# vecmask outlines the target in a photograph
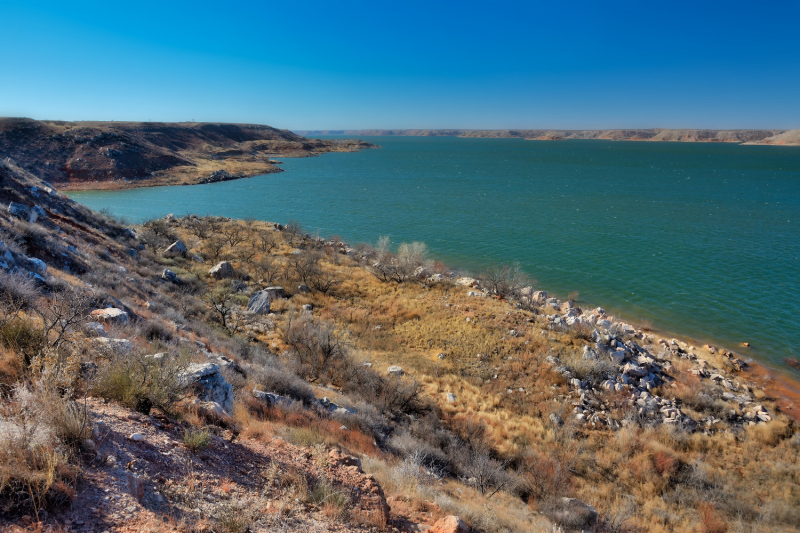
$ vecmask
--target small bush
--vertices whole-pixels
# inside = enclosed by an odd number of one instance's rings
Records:
[[[151,342],[161,341],[164,342],[168,342],[172,340],[173,336],[171,332],[165,328],[163,324],[154,320],[144,322],[140,328],[140,336]]]
[[[264,366],[251,372],[250,378],[258,384],[262,390],[285,396],[309,405],[315,397],[309,384],[290,370],[282,366],[276,358],[271,357],[266,359]]]
[[[100,369],[97,382],[94,387],[94,393],[102,397],[115,400],[128,407],[147,414],[154,405],[168,412],[171,407],[182,395],[185,388],[180,376],[186,368],[189,359],[187,355],[168,354],[158,357],[137,354],[115,356]]]
[[[207,429],[189,429],[184,433],[183,442],[191,451],[195,452],[203,450],[209,447],[211,442],[211,436]]]

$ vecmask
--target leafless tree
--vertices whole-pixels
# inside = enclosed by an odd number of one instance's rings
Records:
[[[221,324],[224,328],[228,329],[228,322],[232,312],[232,303],[233,290],[228,286],[224,286],[205,294],[203,298],[218,318]]]
[[[273,232],[264,230],[259,230],[256,234],[256,239],[260,247],[262,252],[267,253],[271,253],[273,249],[277,248],[278,243]]]
[[[302,253],[290,255],[287,261],[286,266],[289,273],[295,275],[305,283],[309,283],[311,278],[317,274],[320,268],[319,263],[321,257],[318,252],[311,250],[304,250]]]
[[[492,458],[486,453],[481,451],[473,450],[469,459],[463,467],[463,476],[468,484],[472,485],[482,494],[488,494],[487,498],[490,498],[499,491],[511,485],[515,478],[511,474],[507,472],[508,461],[500,461]]]
[[[80,324],[86,320],[92,298],[91,294],[65,284],[54,289],[49,297],[45,299],[35,309],[43,321],[44,333],[47,338],[51,348],[57,348],[68,338],[68,334]]]
[[[226,238],[216,235],[215,235],[204,241],[202,248],[204,254],[213,261],[217,261],[222,254],[222,252],[228,243]]]
[[[191,218],[187,219],[186,226],[187,230],[198,238],[205,240],[212,234],[212,227],[207,217],[198,217],[196,218]]]
[[[244,226],[236,222],[232,222],[222,226],[219,231],[226,239],[231,248],[235,248],[239,244],[248,239],[248,232]]]
[[[284,267],[281,263],[270,256],[265,256],[253,263],[253,268],[256,279],[262,280],[268,285],[272,285],[275,280],[279,279]]]
[[[311,382],[315,382],[327,374],[332,367],[346,358],[346,349],[343,332],[336,329],[332,324],[304,315],[299,315],[294,312],[290,312],[285,322],[279,329],[282,340],[289,346],[297,357],[304,377]]]
[[[523,288],[531,284],[531,279],[523,272],[519,263],[511,264],[494,264],[482,272],[479,276],[479,278],[484,287],[491,293],[502,297],[517,298]]]
[[[341,280],[337,277],[335,273],[318,268],[308,277],[311,288],[320,292],[326,295],[334,286],[341,284]]]

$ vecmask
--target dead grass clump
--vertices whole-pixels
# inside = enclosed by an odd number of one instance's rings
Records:
[[[216,521],[222,530],[228,533],[249,533],[255,520],[252,510],[242,503],[228,502],[216,516]]]
[[[77,480],[77,469],[68,463],[68,456],[62,451],[58,435],[74,436],[73,432],[59,426],[61,402],[53,398],[44,399],[41,395],[23,387],[17,387],[11,399],[0,407],[0,509],[5,516],[12,516],[31,512],[36,516],[39,510],[61,505],[74,498],[74,487]]]
[[[791,437],[793,432],[790,424],[783,420],[773,420],[763,424],[758,424],[747,428],[747,433],[750,438],[763,445],[773,447],[778,445],[781,441]]]
[[[47,346],[47,339],[42,329],[32,320],[25,318],[19,318],[0,326],[0,344],[4,348],[18,355],[18,366],[20,370],[28,369],[35,358],[36,358],[44,351]]]
[[[308,492],[308,500],[309,502],[322,507],[324,515],[330,519],[345,520],[351,505],[351,498],[346,492],[332,484],[329,480],[322,478],[315,483]]]

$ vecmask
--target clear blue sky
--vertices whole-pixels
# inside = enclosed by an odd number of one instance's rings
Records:
[[[641,127],[800,128],[800,1],[652,2],[647,1],[447,2],[405,0],[392,2],[304,1],[261,2],[225,1],[72,1],[0,0],[0,116],[27,116],[40,119],[91,120],[217,121],[261,123],[292,129],[369,128],[571,128]]]

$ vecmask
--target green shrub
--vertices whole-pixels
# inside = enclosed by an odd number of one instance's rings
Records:
[[[208,448],[211,441],[211,436],[207,429],[188,429],[185,433],[183,439],[184,444],[191,450],[195,452]]]
[[[128,407],[147,414],[153,406],[166,411],[182,396],[185,388],[180,375],[186,369],[189,359],[187,355],[167,354],[160,357],[140,354],[114,356],[107,364],[101,367],[93,392],[102,397],[115,400]]]

